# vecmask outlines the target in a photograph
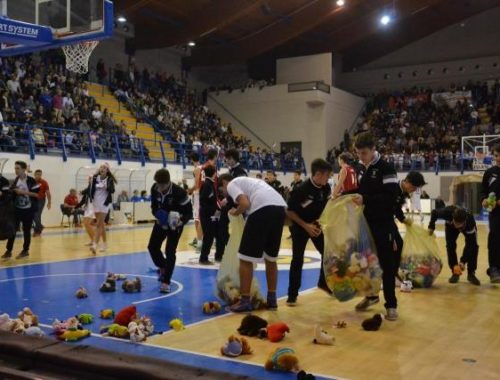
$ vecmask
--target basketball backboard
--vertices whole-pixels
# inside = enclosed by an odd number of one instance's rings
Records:
[[[113,29],[113,3],[108,0],[0,0],[0,56],[8,56],[28,53],[34,51],[55,48],[87,41],[101,40],[111,36]]]

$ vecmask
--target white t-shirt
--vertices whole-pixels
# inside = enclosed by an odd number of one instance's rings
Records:
[[[17,195],[15,198],[15,207],[19,209],[30,209],[31,207],[31,200],[29,196],[27,195]],[[18,178],[16,185],[17,188],[24,191],[29,191],[29,189],[27,184],[27,180],[25,179]]]
[[[249,215],[263,207],[270,206],[276,206],[287,207],[286,203],[279,193],[270,186],[264,181],[257,179],[245,177],[237,177],[228,184],[227,189],[229,195],[236,203],[238,196],[243,194],[249,198],[250,203],[250,207],[247,213]]]

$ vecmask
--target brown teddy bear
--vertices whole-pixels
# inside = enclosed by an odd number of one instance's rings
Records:
[[[37,315],[35,315],[29,307],[25,307],[22,311],[18,312],[18,318],[23,322],[26,329],[32,326],[38,326],[39,321]]]
[[[142,288],[141,280],[137,277],[136,278],[132,280],[127,280],[129,279],[124,280],[122,284],[122,288],[124,292],[129,293],[140,292]]]
[[[298,358],[294,350],[290,348],[284,348],[282,347],[275,350],[270,354],[265,364],[265,369],[271,371],[275,371],[294,372],[300,370]]]
[[[252,354],[253,352],[247,340],[243,337],[239,338],[233,335],[231,335],[228,340],[222,348],[221,346],[221,354],[225,356],[236,357],[242,355]]]

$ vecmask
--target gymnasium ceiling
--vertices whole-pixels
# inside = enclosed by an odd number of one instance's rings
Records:
[[[191,65],[215,65],[273,60],[277,58],[326,52],[342,55],[344,71],[359,67],[438,30],[466,19],[476,14],[500,5],[500,0],[346,0],[343,7],[338,7],[335,0],[115,0],[115,11],[117,15],[123,15],[135,25],[135,48],[140,49],[159,48],[173,46],[184,46],[190,41],[197,43],[191,52]],[[383,28],[378,21],[384,12],[394,13],[394,22]]]

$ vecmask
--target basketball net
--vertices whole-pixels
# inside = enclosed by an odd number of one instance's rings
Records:
[[[66,59],[66,68],[70,71],[81,74],[86,74],[88,71],[88,64],[90,56],[94,49],[98,45],[99,41],[86,41],[76,44],[63,46],[62,49],[65,55]]]

